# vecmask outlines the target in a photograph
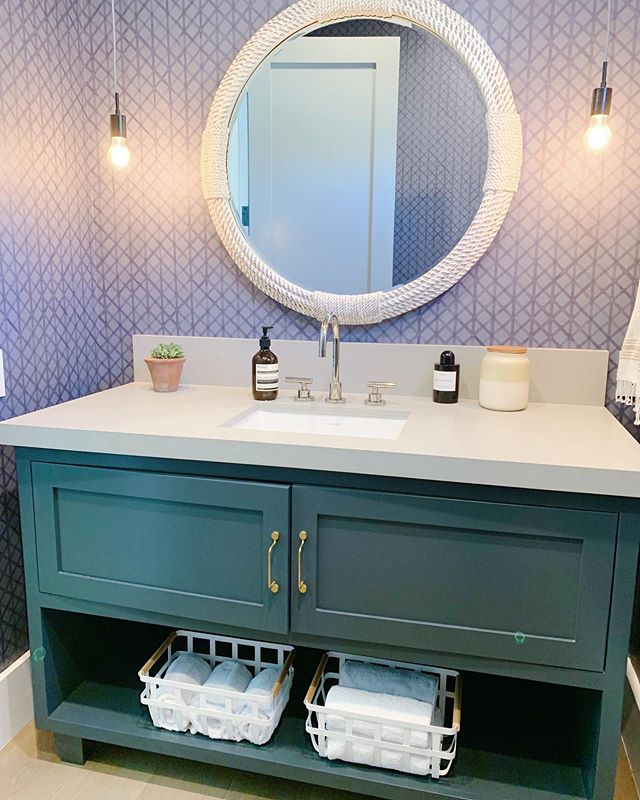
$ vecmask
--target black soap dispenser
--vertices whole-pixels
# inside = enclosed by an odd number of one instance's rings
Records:
[[[262,326],[262,336],[260,340],[260,349],[254,356],[252,360],[252,389],[254,400],[268,401],[277,399],[279,384],[279,378],[278,357],[270,350],[271,342],[268,333],[272,326]]]
[[[445,350],[441,354],[439,363],[434,364],[433,383],[433,401],[436,403],[444,403],[446,404],[457,403],[459,399],[459,388],[460,366],[455,363],[455,355],[451,350]]]

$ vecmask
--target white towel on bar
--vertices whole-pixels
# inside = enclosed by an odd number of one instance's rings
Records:
[[[410,698],[435,705],[439,682],[437,676],[409,669],[395,668],[384,665],[372,664],[358,661],[346,660],[340,672],[339,683],[343,687]]]
[[[401,725],[430,725],[432,719],[433,705],[409,698],[346,688],[342,686],[333,686],[329,691],[325,702],[326,714],[325,726],[328,731],[347,732],[346,718],[355,713],[375,717],[382,723],[381,740],[392,743],[403,744],[418,748],[430,748],[430,733],[416,730],[410,731],[409,742],[405,742],[405,728]],[[376,723],[353,718],[351,734],[373,739],[380,725]]]
[[[640,290],[637,295],[634,307],[621,350],[620,355],[617,375],[616,394],[616,401],[629,406],[633,405],[635,412],[635,424],[640,426]]]
[[[341,760],[371,766],[379,766],[383,768],[406,772],[422,776],[429,775],[430,759],[412,755],[408,759],[408,766],[405,754],[387,749],[382,750],[380,756],[380,765],[376,764],[374,757],[374,745],[370,745],[358,743],[352,743],[349,751],[348,742],[328,739],[327,744],[327,759],[332,760]]]

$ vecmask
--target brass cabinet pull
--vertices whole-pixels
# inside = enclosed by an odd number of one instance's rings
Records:
[[[308,535],[306,531],[301,531],[299,534],[300,545],[298,551],[298,589],[299,593],[303,594],[307,593],[308,588],[306,583],[302,578],[302,552],[305,542],[307,541]]]
[[[279,531],[273,531],[271,535],[272,543],[268,551],[268,588],[273,594],[278,593],[280,587],[276,581],[272,579],[272,553],[280,537]]]

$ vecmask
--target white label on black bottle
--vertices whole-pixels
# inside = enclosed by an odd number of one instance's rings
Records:
[[[268,365],[256,364],[256,385],[255,389],[259,392],[268,392],[277,391],[279,387],[279,383],[278,364],[270,364]]]
[[[442,371],[434,370],[433,389],[437,391],[456,391],[456,371]]]

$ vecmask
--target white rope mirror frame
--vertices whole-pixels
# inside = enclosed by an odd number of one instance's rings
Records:
[[[439,0],[299,0],[266,23],[241,49],[221,81],[209,113],[202,141],[201,168],[204,194],[216,231],[231,257],[253,284],[279,302],[305,315],[319,320],[332,310],[344,324],[371,324],[405,313],[434,299],[452,286],[475,265],[493,241],[505,217],[518,184],[522,160],[522,130],[507,76],[488,44],[476,29],[461,16]],[[476,215],[457,245],[433,267],[415,280],[387,291],[355,295],[341,295],[307,290],[285,279],[260,257],[243,233],[232,208],[227,171],[227,154],[233,111],[242,92],[253,73],[274,50],[293,36],[317,26],[356,17],[388,19],[396,17],[421,26],[444,40],[466,64],[476,80],[487,108],[488,155],[483,197]]]

